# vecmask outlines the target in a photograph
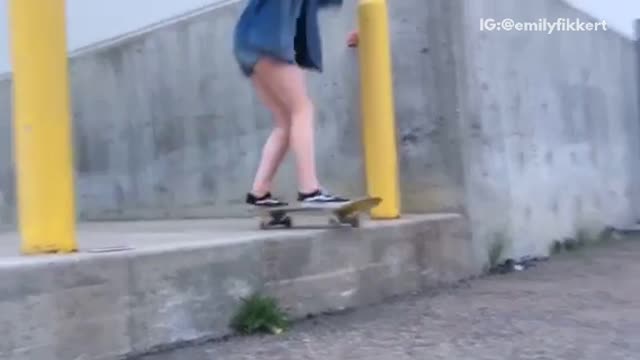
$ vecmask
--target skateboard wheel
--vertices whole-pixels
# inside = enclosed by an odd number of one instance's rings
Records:
[[[292,221],[291,217],[288,216],[283,219],[282,220],[282,224],[287,228],[291,228],[292,226]]]
[[[259,225],[260,229],[263,230],[267,229],[269,227],[267,222],[265,221],[261,221]]]
[[[352,217],[347,220],[348,224],[355,228],[359,228],[360,226],[360,221],[359,217]]]

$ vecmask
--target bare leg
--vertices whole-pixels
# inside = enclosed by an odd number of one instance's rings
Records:
[[[263,84],[259,77],[255,76],[252,79],[258,97],[271,113],[274,121],[275,126],[265,144],[263,148],[260,164],[257,170],[251,192],[257,197],[261,197],[266,194],[271,190],[273,179],[279,166],[284,158],[289,146],[290,131],[290,117],[285,107],[277,98],[273,96]]]
[[[307,94],[303,71],[298,66],[280,62],[264,57],[256,66],[254,75],[273,97],[283,104],[290,119],[289,143],[295,155],[299,190],[301,192],[312,192],[319,189],[319,182],[317,178],[314,143],[314,112],[313,105]]]

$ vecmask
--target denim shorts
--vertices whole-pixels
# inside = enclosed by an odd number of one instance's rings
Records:
[[[283,0],[261,2],[263,8],[257,12],[256,8],[259,0],[252,0],[240,18],[235,30],[233,51],[236,60],[243,74],[248,77],[253,74],[255,66],[261,58],[268,56],[273,59],[290,64],[296,64],[295,42],[298,18],[305,9],[306,0],[292,0],[283,7],[278,2]]]
[[[268,56],[273,59],[284,62],[290,64],[296,64],[294,54],[289,57],[285,58],[273,56],[257,50],[252,49],[249,47],[236,45],[234,48],[234,55],[239,67],[242,73],[247,77],[251,77],[254,71],[255,67],[261,58]],[[293,53],[293,40],[292,43],[292,49],[291,53]]]

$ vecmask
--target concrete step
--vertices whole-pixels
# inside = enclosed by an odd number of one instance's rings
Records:
[[[65,256],[19,257],[5,244],[17,242],[17,235],[8,233],[0,236],[0,243],[5,245],[0,255],[1,279],[0,310],[3,338],[0,342],[0,358],[38,360],[115,359],[122,355],[144,353],[156,348],[223,336],[230,333],[229,320],[243,296],[258,292],[274,295],[294,318],[375,303],[392,296],[415,292],[466,278],[479,272],[473,265],[470,234],[465,219],[455,214],[407,216],[394,221],[366,222],[361,229],[331,229],[258,231],[256,219],[86,224],[79,229],[82,252]],[[95,249],[129,250],[95,253]]]

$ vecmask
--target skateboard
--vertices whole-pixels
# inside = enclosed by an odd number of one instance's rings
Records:
[[[366,197],[357,199],[332,207],[289,206],[253,209],[252,212],[256,214],[261,218],[260,225],[261,230],[277,227],[291,228],[293,225],[293,221],[290,215],[292,213],[313,212],[318,213],[326,213],[329,217],[329,225],[338,226],[343,226],[348,225],[354,228],[360,227],[360,214],[373,208],[383,200],[378,197]]]

